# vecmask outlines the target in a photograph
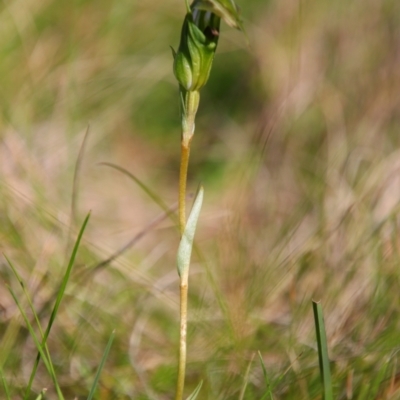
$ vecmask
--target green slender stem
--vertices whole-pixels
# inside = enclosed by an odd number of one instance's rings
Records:
[[[190,7],[189,2],[190,1],[186,0],[185,1],[186,8],[188,13],[192,12],[191,11]]]
[[[181,155],[179,185],[179,216],[180,234],[183,236],[186,224],[186,187],[190,150],[190,145],[195,129],[195,118],[199,103],[199,91],[187,91],[180,86],[181,108],[182,133],[181,140]],[[185,274],[180,281],[180,341],[179,350],[178,373],[176,396],[176,400],[182,400],[185,380],[187,337],[187,314],[188,292],[188,276]]]
[[[198,91],[186,91],[181,85],[180,89],[181,105],[181,123],[182,127],[181,146],[181,160],[180,167],[179,190],[179,216],[180,232],[182,237],[186,223],[186,210],[185,212],[187,174],[189,161],[190,149],[190,144],[194,134],[195,126],[195,118],[197,111],[200,97]]]
[[[179,188],[179,220],[180,232],[181,236],[183,235],[186,223],[186,209],[185,205],[186,201],[186,187],[188,167],[189,161],[190,150],[190,146],[185,146],[182,142],[181,147],[181,161],[180,165]]]
[[[187,91],[180,85],[181,107],[181,113],[182,135],[182,143],[188,147],[193,136],[195,128],[195,119],[200,99],[200,95],[198,91]]]

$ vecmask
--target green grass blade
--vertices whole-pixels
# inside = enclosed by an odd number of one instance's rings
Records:
[[[328,354],[326,333],[325,328],[322,309],[321,304],[317,302],[313,301],[313,308],[315,324],[317,340],[320,371],[323,386],[324,396],[324,400],[333,400],[332,382],[331,379],[330,364]]]
[[[10,260],[5,254],[4,256],[16,278],[21,286],[27,300],[30,308],[34,316],[36,324],[37,324],[42,340],[44,336],[40,322],[32,301],[26,288],[26,286],[22,278]]]
[[[79,233],[72,252],[65,274],[61,283],[53,310],[47,327],[45,333],[45,340],[47,340],[48,335],[58,312],[58,310],[65,292],[66,287],[73,267],[78,249],[85,229],[87,225],[88,221],[90,217],[90,211],[84,221]]]
[[[78,187],[79,176],[82,165],[83,158],[87,142],[89,135],[90,128],[90,124],[88,124],[83,140],[80,147],[74,170],[72,190],[71,213],[71,220],[70,227],[72,228],[74,224],[76,217],[77,213],[78,193],[79,192]]]
[[[53,310],[52,311],[47,327],[42,339],[42,346],[44,347],[55,319],[65,291],[71,272],[82,237],[87,224],[90,217],[90,211],[84,221],[82,226],[80,230],[76,241],[65,273],[60,285]],[[25,397],[27,396],[31,388],[38,366],[41,356],[40,351],[37,355],[31,374],[28,386],[26,392]]]
[[[190,396],[186,399],[189,400],[195,400],[197,397],[201,389],[203,382],[204,381],[201,381]]]
[[[47,356],[43,349],[43,346],[37,337],[35,332],[16,295],[9,285],[8,288],[25,322],[29,332],[36,346],[46,368],[55,386],[59,399],[64,399],[55,374],[54,368],[51,361]],[[28,398],[30,393],[30,390],[26,392],[24,398]]]
[[[113,342],[115,335],[115,329],[111,334],[104,352],[99,366],[92,386],[88,397],[87,400],[91,400],[95,392],[100,376],[102,370],[104,366],[105,362],[107,358]]]
[[[243,400],[248,383],[251,367],[254,358],[254,354],[253,354],[249,363],[246,369],[246,373],[245,374],[243,383],[239,396],[239,400]]]
[[[7,396],[7,400],[11,400],[11,397],[7,382],[4,375],[3,371],[0,367],[0,373],[2,382],[6,396]]]
[[[389,365],[388,361],[387,363],[383,363],[383,365],[376,374],[373,374],[374,378],[370,380],[370,384],[368,386],[367,384],[368,390],[368,394],[365,398],[372,399],[377,399],[378,397],[379,391],[381,390],[381,386],[385,379]]]
[[[265,400],[268,398],[271,400],[273,400],[273,394],[272,396],[271,386],[266,369],[261,353],[258,350],[258,355],[263,373],[264,379],[267,389],[266,393],[264,395],[261,399],[261,400]]]
[[[42,346],[46,354],[48,359],[50,360],[50,356],[47,344],[44,340],[44,334],[40,323],[39,318],[33,305],[33,303],[26,288],[26,286],[22,278],[8,257],[5,254],[4,256],[16,278],[21,286],[27,300],[30,308],[33,314],[40,333],[40,337],[42,341]],[[31,375],[29,382],[27,386],[25,397],[27,397],[30,392],[33,381],[36,372],[35,368],[35,373]]]

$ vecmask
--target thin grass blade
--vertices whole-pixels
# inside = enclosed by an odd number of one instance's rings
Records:
[[[115,336],[115,329],[111,334],[104,352],[99,366],[93,383],[88,397],[87,400],[91,400],[92,399],[96,389],[101,373],[110,350]]]
[[[71,210],[71,224],[70,222],[71,229],[74,224],[76,218],[77,212],[77,206],[79,190],[78,191],[79,175],[81,170],[84,153],[86,148],[86,144],[89,136],[90,124],[88,124],[83,140],[80,147],[77,159],[75,165],[73,179],[72,193]]]
[[[264,361],[260,352],[261,351],[258,351],[258,355],[263,373],[264,379],[267,389],[266,393],[264,395],[261,399],[261,400],[265,400],[269,398],[271,400],[273,400],[273,394],[272,396],[271,385],[268,376]]]
[[[6,395],[7,400],[11,400],[11,395],[9,390],[8,385],[6,380],[2,369],[0,367],[0,373],[2,382],[4,389],[4,391]]]
[[[189,400],[195,400],[197,397],[201,389],[203,382],[204,381],[201,381],[190,396],[186,399]]]
[[[25,284],[22,278],[19,274],[17,270],[14,266],[10,259],[5,255],[4,256],[5,258],[15,276],[21,287],[23,291],[28,302],[30,308],[34,317],[39,330],[40,336],[41,341],[42,339],[42,347],[46,354],[48,359],[50,360],[50,354],[46,343],[44,340],[44,334],[40,322],[39,318],[33,305],[33,303],[28,292]],[[25,396],[29,393],[32,385],[35,374],[31,374],[31,378],[28,384]],[[35,371],[36,373],[36,368]]]
[[[43,345],[41,343],[38,339],[34,330],[16,295],[11,287],[7,286],[25,322],[29,332],[36,346],[46,368],[55,386],[59,399],[64,400],[63,396],[56,377],[53,365],[51,361],[47,356],[43,349]],[[25,394],[24,399],[28,398],[30,393],[30,388]]]
[[[251,367],[254,358],[254,354],[253,353],[250,361],[246,369],[246,372],[244,378],[243,385],[240,392],[239,396],[239,400],[243,400],[246,390],[248,384]]]
[[[61,283],[57,298],[47,327],[45,333],[45,340],[46,340],[53,324],[63,297],[65,292],[66,287],[73,267],[78,249],[85,229],[89,220],[90,216],[90,211],[84,221],[82,226],[80,230],[76,241],[67,267],[65,274]]]
[[[11,261],[5,254],[4,256],[5,258],[10,267],[19,283],[24,293],[34,317],[40,333],[42,340],[44,337],[44,333],[43,333],[39,318],[37,314],[32,301],[28,292],[26,288],[26,285]]]
[[[369,386],[368,394],[367,398],[370,399],[377,399],[378,397],[379,391],[381,390],[381,386],[384,381],[385,383],[385,379],[389,365],[389,364],[390,363],[386,362],[385,363],[381,363],[383,364],[379,370],[376,374],[374,374],[375,378],[372,379]]]
[[[136,183],[152,200],[156,204],[164,211],[173,218],[174,218],[174,222],[178,223],[178,219],[174,216],[176,215],[170,213],[170,209],[158,195],[153,191],[143,182],[138,178],[126,169],[115,164],[106,162],[103,162],[98,165],[107,166],[116,170],[122,173],[128,177]]]
[[[75,260],[78,249],[84,232],[90,217],[90,211],[84,221],[82,226],[80,230],[71,255],[66,271],[62,280],[50,318],[45,332],[42,339],[42,346],[45,347],[47,339],[55,319],[65,291]],[[28,394],[31,388],[33,381],[35,375],[37,370],[41,355],[40,351],[37,355],[31,374],[29,382],[25,394],[25,399]]]
[[[333,400],[332,382],[331,379],[330,364],[328,355],[327,342],[324,320],[323,316],[322,307],[320,303],[313,301],[313,308],[315,324],[317,340],[320,371],[323,387],[324,396],[324,400]]]

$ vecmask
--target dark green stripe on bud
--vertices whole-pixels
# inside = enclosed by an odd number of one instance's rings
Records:
[[[191,11],[186,16],[182,27],[180,44],[177,53],[174,52],[174,74],[181,86],[187,91],[197,91],[205,85],[209,77],[210,72],[219,37],[220,17],[208,10],[201,10],[192,5]]]
[[[194,3],[192,7],[195,7],[200,10],[210,11],[222,19],[230,26],[237,29],[244,31],[243,23],[240,16],[240,12],[239,8],[233,0],[194,0]]]

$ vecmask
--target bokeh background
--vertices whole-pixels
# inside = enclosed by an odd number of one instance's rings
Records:
[[[268,391],[256,353],[260,351],[266,366],[274,399],[319,399],[321,391],[311,300],[321,300],[325,315],[336,399],[398,399],[399,308],[400,94],[400,2],[396,0],[239,0],[248,38],[223,24],[217,55],[209,82],[202,92],[191,156],[189,190],[193,194],[200,182],[205,186],[205,201],[198,228],[190,281],[187,394],[203,379],[204,383],[199,399],[260,399]],[[175,258],[179,237],[175,219],[164,210],[176,208],[180,144],[178,89],[172,73],[171,45],[177,49],[185,8],[183,0],[149,1],[124,0],[0,0],[0,249],[19,271],[45,326],[79,228],[89,210],[91,215],[67,291],[48,342],[66,398],[86,399],[110,333],[116,329],[116,337],[96,394],[98,399],[172,399],[175,387],[178,334],[178,279]],[[15,399],[21,399],[37,352],[6,285],[12,286],[28,310],[24,295],[4,256],[0,264],[0,367]],[[46,386],[48,399],[57,398],[45,369],[41,366],[33,387],[32,400]]]

